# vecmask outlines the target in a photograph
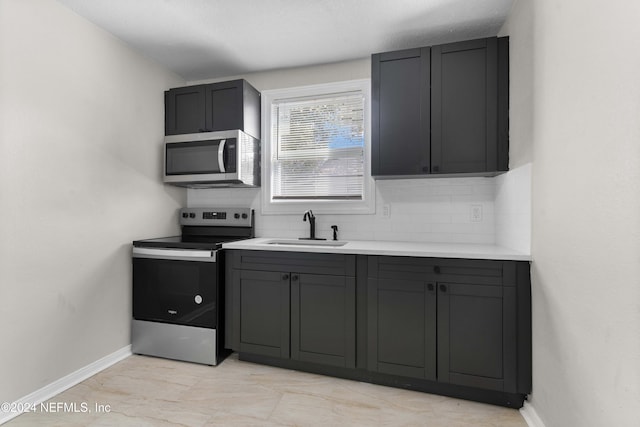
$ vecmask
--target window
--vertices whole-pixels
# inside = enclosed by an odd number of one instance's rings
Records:
[[[263,92],[263,114],[264,124],[262,148],[263,152],[263,213],[298,213],[307,209],[313,209],[318,213],[373,213],[375,206],[373,198],[373,182],[370,176],[369,117],[369,80],[354,81],[268,91]]]

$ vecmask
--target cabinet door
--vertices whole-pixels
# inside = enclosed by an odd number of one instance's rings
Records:
[[[194,86],[172,89],[165,92],[165,135],[170,135],[194,133],[204,131],[206,127],[205,118],[205,85]]]
[[[515,358],[515,337],[509,336],[516,319],[514,310],[515,300],[512,290],[498,286],[438,282],[438,381],[474,387],[504,391],[515,391],[515,371],[512,362]]]
[[[495,37],[432,47],[431,128],[431,156],[432,173],[463,173],[493,171],[497,170],[498,131],[498,43]]]
[[[415,175],[429,173],[430,159],[429,143],[430,135],[430,94],[429,90],[430,80],[430,48],[421,48],[372,55],[372,176]]]
[[[368,366],[369,370],[395,375],[436,380],[436,296],[434,283],[422,281],[399,279],[382,279],[370,277],[368,281]]]
[[[254,354],[283,358],[289,358],[289,338],[290,324],[289,320],[290,306],[290,281],[288,273],[234,270],[234,288],[238,292],[239,310],[238,326],[239,330],[239,351]]]
[[[206,85],[206,129],[209,131],[218,131],[238,129],[243,129],[243,99],[241,81],[231,81]]]
[[[291,358],[296,360],[350,368],[355,368],[355,346],[356,342],[355,329],[356,304],[355,299],[355,277],[291,273]]]

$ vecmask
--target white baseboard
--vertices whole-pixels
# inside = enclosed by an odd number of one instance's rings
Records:
[[[33,405],[37,405],[57,395],[105,369],[126,358],[132,354],[131,349],[131,344],[104,357],[64,377],[57,380],[14,402],[11,406],[17,408],[23,408],[26,404]],[[0,425],[5,423],[21,414],[21,412],[12,412],[4,413],[0,412]]]
[[[532,405],[527,402],[525,402],[523,406],[520,410],[520,412],[529,427],[545,427],[545,425],[537,413],[535,409]]]

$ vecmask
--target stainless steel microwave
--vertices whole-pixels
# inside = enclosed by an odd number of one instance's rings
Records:
[[[209,132],[166,136],[164,147],[164,182],[169,184],[193,188],[230,187],[260,187],[260,144],[258,140],[239,130],[231,131]]]

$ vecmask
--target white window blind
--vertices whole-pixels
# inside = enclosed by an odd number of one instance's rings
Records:
[[[365,125],[364,121],[365,97],[361,91],[354,91],[318,96],[276,100],[271,105],[271,188],[272,200],[362,200],[364,196]]]

